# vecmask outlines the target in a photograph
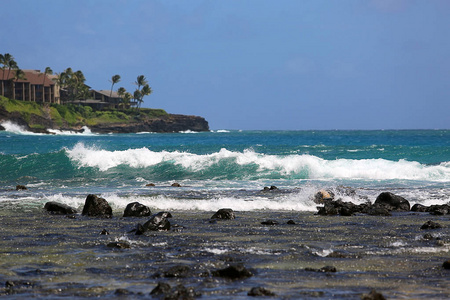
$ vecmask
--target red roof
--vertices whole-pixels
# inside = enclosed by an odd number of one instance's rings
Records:
[[[44,77],[42,76],[46,76],[45,81],[45,86],[50,86],[56,84],[48,77],[50,76],[45,75],[37,70],[22,70],[25,74],[25,80],[19,80],[16,82],[28,82],[33,85],[42,85],[44,82]],[[14,78],[15,74],[15,70],[1,70],[0,68],[0,80],[6,80]],[[9,75],[8,77],[8,73],[9,71]]]

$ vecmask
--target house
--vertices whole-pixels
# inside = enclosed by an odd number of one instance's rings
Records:
[[[55,88],[55,83],[52,79],[51,75],[47,75],[37,70],[23,70],[24,74],[23,79],[15,79],[16,71],[14,70],[0,69],[0,95],[10,98],[18,100],[49,103],[60,103],[59,89]]]
[[[81,100],[76,100],[68,102],[69,103],[80,105],[85,105],[90,106],[94,109],[98,110],[109,109],[117,109],[122,101],[122,98],[114,90],[111,94],[111,90],[90,90],[91,95],[91,99]]]

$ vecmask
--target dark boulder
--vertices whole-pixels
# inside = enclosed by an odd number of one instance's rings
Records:
[[[247,295],[250,296],[275,296],[277,295],[269,290],[268,290],[263,287],[253,287],[248,293]]]
[[[221,277],[231,279],[244,279],[253,276],[253,273],[247,269],[241,264],[235,264],[237,265],[232,265],[223,269],[220,269],[212,272],[212,275],[217,277]]]
[[[64,215],[75,214],[77,213],[76,209],[64,204],[56,202],[50,201],[51,202],[47,202],[44,206],[44,209],[53,214],[59,214]]]
[[[229,208],[221,208],[223,209],[219,209],[211,218],[212,219],[219,219],[226,220],[235,219],[235,214],[233,210]]]
[[[373,216],[391,216],[390,210],[385,207],[376,205],[369,207],[366,211],[365,210],[366,214]]]
[[[444,204],[442,205],[434,205],[430,206],[427,210],[430,214],[435,215],[443,215],[450,214],[450,205]]]
[[[168,219],[172,217],[171,213],[169,212],[160,212],[158,213],[153,215],[144,225],[138,224],[136,229],[135,234],[138,235],[142,234],[147,231],[165,231],[170,230],[171,225]]]
[[[450,260],[448,260],[444,262],[442,266],[443,268],[449,270],[450,268]]]
[[[98,217],[102,217],[111,218],[112,216],[112,209],[108,202],[104,199],[92,194],[89,194],[86,199],[82,214],[83,215]]]
[[[182,186],[178,183],[176,182],[172,184],[171,187],[180,187]]]
[[[17,191],[22,190],[27,190],[27,187],[23,185],[16,185],[16,189]]]
[[[189,266],[183,265],[178,265],[172,267],[163,273],[163,276],[167,278],[184,278],[188,276],[191,270]]]
[[[416,212],[428,212],[426,211],[430,208],[429,207],[419,204],[415,204],[411,207],[411,211]]]
[[[330,201],[334,199],[334,193],[330,192],[332,191],[321,190],[314,195],[314,202],[320,204],[321,204],[325,202]]]
[[[150,292],[150,295],[155,296],[163,295],[169,293],[171,289],[171,286],[168,284],[163,282],[159,282],[155,288]]]
[[[421,226],[421,229],[427,230],[428,229],[437,229],[442,228],[442,225],[438,223],[434,222],[430,220],[426,222]]]
[[[265,192],[278,191],[278,187],[274,186],[269,186],[271,187],[265,186],[262,191],[263,192]]]
[[[383,207],[391,211],[395,210],[396,211],[410,211],[410,203],[406,199],[402,197],[389,192],[382,192],[376,199],[374,205],[377,205]]]
[[[151,212],[150,208],[138,202],[132,202],[134,203],[129,203],[126,207],[124,212],[123,217],[142,217],[151,216]]]
[[[272,226],[275,225],[279,225],[279,222],[278,221],[269,219],[269,220],[262,221],[261,224],[264,225],[268,225]]]
[[[190,287],[186,287],[180,284],[173,288],[167,283],[159,282],[158,285],[149,293],[153,297],[158,297],[164,299],[169,299],[173,300],[180,299],[187,299],[185,300],[197,298],[201,296],[201,293],[197,292],[194,288]]]
[[[107,244],[107,247],[112,248],[123,249],[127,249],[131,248],[131,245],[129,243],[125,242],[111,242]]]
[[[364,300],[386,300],[386,299],[381,293],[377,292],[374,290],[372,290],[369,294],[365,294],[361,296],[361,299]]]

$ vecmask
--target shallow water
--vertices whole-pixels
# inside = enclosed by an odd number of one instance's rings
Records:
[[[236,212],[236,219],[209,223],[213,212],[199,211],[172,211],[172,229],[167,232],[151,232],[139,237],[130,232],[137,224],[145,222],[146,218],[120,218],[122,211],[117,211],[112,219],[91,218],[78,215],[73,219],[63,216],[49,214],[38,207],[30,208],[2,205],[0,215],[2,221],[0,257],[0,282],[13,281],[14,287],[0,289],[0,294],[6,297],[26,298],[105,297],[114,298],[116,289],[125,289],[134,293],[134,297],[151,298],[149,294],[158,282],[166,282],[173,286],[180,284],[193,288],[206,299],[246,299],[248,291],[254,286],[262,286],[277,294],[276,299],[357,299],[375,289],[389,299],[446,299],[450,297],[450,271],[442,269],[442,263],[449,258],[450,245],[449,216],[432,216],[428,214],[404,213],[389,217],[359,216],[345,217],[322,217],[310,212],[262,211]],[[243,280],[230,280],[212,276],[211,272],[235,263],[242,263],[255,274],[251,277]],[[156,277],[176,265],[188,266],[191,270],[185,278]],[[431,219],[445,227],[434,230],[421,230],[419,226]],[[335,266],[338,272],[330,273],[306,271],[305,267],[319,269],[325,266]],[[106,245],[116,241],[123,241],[131,244],[129,249],[110,248]],[[280,225],[268,226],[260,223],[268,219],[279,221]],[[439,240],[424,240],[424,233],[430,233]],[[287,220],[292,220],[297,224],[288,226]],[[110,235],[99,234],[105,228]]]
[[[323,188],[334,192],[337,198],[356,203],[373,202],[381,192],[389,191],[407,199],[411,204],[438,205],[450,203],[450,130],[376,131],[221,131],[200,133],[101,135],[89,133],[58,133],[54,135],[31,134],[12,124],[6,124],[7,131],[0,133],[0,296],[7,298],[123,298],[128,296],[114,294],[118,288],[134,293],[127,298],[151,298],[149,294],[159,281],[192,287],[206,299],[246,299],[251,287],[261,286],[276,293],[275,299],[357,299],[375,289],[389,299],[450,299],[449,271],[442,268],[442,263],[450,258],[450,216],[404,213],[388,217],[360,216],[316,217],[315,193]],[[81,211],[87,194],[96,194],[106,199],[115,211],[112,219],[89,218],[78,215],[73,219],[46,213],[43,208],[46,201],[57,201],[74,207]],[[147,219],[121,218],[125,206],[134,200],[148,206],[155,212],[168,211],[172,213],[172,230],[137,236],[129,232]],[[212,275],[214,271],[239,262],[253,272],[253,276],[244,280],[228,280]],[[229,207],[236,211],[236,220],[209,223],[209,219],[216,210]],[[420,226],[428,220],[439,222],[444,228],[430,231],[434,238],[426,241]],[[180,279],[160,276],[174,266],[189,266],[190,272]],[[108,247],[109,243],[122,241],[131,245],[127,250]],[[338,272],[312,272],[304,268],[320,269],[325,266],[334,266]],[[267,218],[276,220],[281,224],[274,226],[261,225]],[[278,186],[275,192],[262,192],[263,186]],[[15,190],[16,185],[26,185],[27,190]],[[173,182],[181,183],[181,188],[170,187]],[[105,228],[111,235],[99,235]],[[295,221],[295,225],[286,224],[289,219]]]

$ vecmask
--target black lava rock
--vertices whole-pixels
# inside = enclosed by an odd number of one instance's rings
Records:
[[[235,219],[235,214],[233,210],[229,208],[221,208],[223,209],[219,209],[211,218],[212,219],[219,219],[226,220]]]
[[[276,294],[262,287],[253,287],[248,293],[247,295],[250,296],[276,296]]]
[[[60,214],[62,215],[75,214],[77,213],[76,209],[64,204],[56,202],[50,201],[52,202],[48,202],[44,205],[44,209],[53,214]]]
[[[126,207],[124,212],[123,217],[142,217],[151,216],[151,212],[150,208],[138,202],[132,202],[134,203],[129,203]]]
[[[434,222],[430,220],[426,222],[421,226],[421,229],[425,229],[423,230],[430,229],[435,229],[442,228],[442,225],[438,223]]]
[[[410,204],[406,199],[402,197],[389,192],[382,192],[376,199],[374,205],[378,205],[387,209],[391,211],[393,210],[398,211],[410,211]]]
[[[217,277],[221,277],[231,279],[244,279],[253,276],[253,273],[247,269],[241,264],[235,264],[237,265],[232,265],[226,268],[217,270],[212,272],[212,275]]]
[[[84,207],[82,213],[82,215],[111,218],[112,216],[112,209],[108,202],[104,199],[92,194],[91,194],[87,196]]]

